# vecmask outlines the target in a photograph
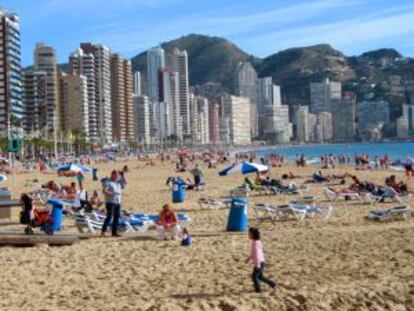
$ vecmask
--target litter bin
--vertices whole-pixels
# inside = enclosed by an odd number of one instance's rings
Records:
[[[63,204],[58,200],[51,199],[47,201],[51,206],[52,204],[52,209],[51,213],[53,220],[53,231],[61,231],[61,227],[63,215],[62,213],[63,209]]]
[[[227,230],[228,231],[246,231],[248,226],[247,211],[248,202],[247,198],[233,198],[231,202],[231,205],[228,217]]]
[[[92,171],[92,176],[94,181],[97,181],[99,179],[98,176],[98,170],[97,168],[93,168]]]
[[[172,201],[175,203],[180,203],[184,202],[185,198],[185,196],[184,181],[180,178],[173,180],[172,195]]]

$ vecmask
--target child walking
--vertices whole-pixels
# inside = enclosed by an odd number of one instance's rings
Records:
[[[259,293],[261,292],[260,281],[265,283],[269,285],[270,287],[275,288],[276,286],[276,282],[264,276],[265,259],[263,252],[262,244],[260,240],[260,231],[256,228],[250,227],[248,233],[249,239],[252,240],[251,251],[250,256],[246,259],[246,263],[251,262],[255,265],[252,274],[253,283],[254,283],[255,292]]]

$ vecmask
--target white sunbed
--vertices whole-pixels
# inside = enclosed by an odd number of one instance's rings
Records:
[[[324,188],[324,193],[326,197],[329,201],[336,201],[339,199],[362,200],[361,201],[363,200],[361,196],[358,192],[344,192],[338,193],[328,188]]]
[[[204,198],[200,198],[198,202],[201,208],[219,209],[224,208],[228,208],[230,203],[232,202],[228,201],[222,201],[214,199]]]
[[[278,206],[274,206],[266,204],[255,204],[255,211],[257,216],[257,220],[263,220],[264,217],[260,216],[260,212],[264,213],[265,217],[269,218],[273,221],[278,220],[285,219],[293,217],[298,220],[303,220],[307,217],[312,218],[316,214],[320,214],[326,219],[330,218],[332,211],[332,206],[325,206],[303,205],[293,204]]]
[[[391,220],[399,218],[406,220],[410,217],[410,211],[411,211],[410,207],[405,205],[401,205],[393,208],[378,210],[370,211],[367,216],[368,219],[373,220],[384,221]]]
[[[83,213],[77,213],[75,216],[75,225],[80,233],[84,233],[85,230],[93,234],[95,234],[101,231],[105,218],[104,214],[96,213],[85,214]],[[148,232],[149,228],[154,225],[154,222],[150,220],[142,220],[122,217],[119,222],[120,229],[127,233],[144,233]]]

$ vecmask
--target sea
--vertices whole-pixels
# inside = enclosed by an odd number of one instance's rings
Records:
[[[340,144],[308,145],[279,146],[277,147],[261,148],[254,151],[259,157],[262,157],[271,154],[283,155],[288,162],[291,162],[295,160],[297,155],[304,154],[310,163],[318,163],[320,160],[320,156],[326,154],[343,155],[347,157],[351,157],[352,161],[356,154],[368,154],[372,161],[376,155],[380,157],[386,155],[393,160],[408,157],[414,157],[414,142],[386,142],[382,143],[362,143]]]

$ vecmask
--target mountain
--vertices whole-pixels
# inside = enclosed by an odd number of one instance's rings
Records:
[[[223,38],[192,34],[168,42],[160,44],[164,48],[167,55],[172,52],[175,47],[183,50],[187,50],[189,57],[189,77],[191,85],[196,85],[211,81],[216,82],[221,82],[224,87],[230,90],[234,90],[234,74],[237,62],[249,60],[254,61],[254,58],[243,51],[234,44]],[[144,76],[146,75],[147,59],[147,53],[144,52],[132,58],[133,71],[138,70],[142,72]]]
[[[277,53],[263,59],[259,66],[256,67],[260,77],[271,76],[276,84],[281,84],[284,101],[292,105],[307,104],[309,100],[309,86],[311,82],[317,82],[327,77],[336,81],[347,81],[355,78],[355,72],[349,65],[345,55],[326,44],[321,44],[312,46],[288,49]]]

